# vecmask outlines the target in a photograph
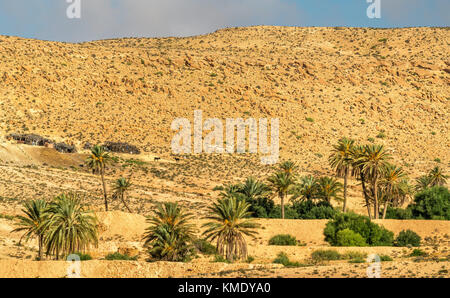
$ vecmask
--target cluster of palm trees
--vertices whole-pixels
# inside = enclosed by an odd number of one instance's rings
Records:
[[[104,199],[105,211],[108,211],[108,197],[105,180],[105,172],[107,165],[111,163],[113,160],[109,153],[102,146],[96,145],[91,149],[91,154],[86,160],[87,166],[91,169],[94,174],[100,174]],[[132,212],[127,203],[126,202],[126,192],[131,188],[132,184],[129,178],[125,178],[121,177],[114,182],[112,186],[113,190],[112,199],[120,199],[121,201],[129,212]]]
[[[232,197],[219,199],[209,208],[210,214],[207,218],[209,221],[203,224],[204,232],[202,233],[206,240],[215,241],[217,254],[223,256],[229,261],[233,261],[239,259],[246,259],[248,255],[247,248],[247,244],[244,236],[255,237],[256,233],[255,229],[259,226],[249,218],[250,214],[249,210],[250,204],[236,198]],[[195,241],[195,226],[189,222],[193,219],[192,214],[185,212],[183,208],[176,203],[165,203],[158,206],[153,217],[147,219],[150,224],[144,236],[145,246],[149,248],[149,253],[154,259],[170,261],[186,261],[194,252],[192,243]]]
[[[296,172],[298,167],[293,161],[286,161],[281,163],[274,173],[267,178],[267,183],[261,182],[252,177],[247,178],[245,182],[241,184],[232,184],[222,187],[221,197],[226,198],[233,198],[250,202],[263,198],[279,196],[281,204],[281,217],[285,219],[285,204],[288,199],[294,202],[303,201],[324,201],[331,203],[332,199],[337,200],[341,200],[342,184],[334,178],[326,177],[317,178],[311,175],[303,176],[299,176]]]
[[[57,260],[61,257],[67,256],[74,253],[83,252],[91,245],[98,245],[97,222],[96,218],[84,210],[79,197],[74,194],[62,194],[50,202],[39,199],[26,202],[23,209],[24,216],[18,216],[17,228],[11,232],[25,232],[20,239],[19,244],[23,241],[26,242],[34,238],[38,240],[38,259],[42,260],[44,252],[48,256],[54,256]]]
[[[449,176],[444,174],[441,168],[440,168],[436,166],[427,174],[420,177],[416,179],[416,183],[415,190],[419,192],[428,188],[436,186],[441,186],[445,185],[447,180]]]
[[[388,206],[398,207],[404,204],[414,194],[414,188],[410,183],[406,173],[403,168],[390,163],[391,157],[382,145],[356,145],[354,141],[346,138],[339,140],[338,144],[334,146],[333,151],[329,159],[330,166],[336,171],[336,176],[344,178],[344,204],[343,211],[346,212],[347,198],[347,185],[349,177],[354,177],[361,183],[363,195],[367,209],[369,218],[373,218],[378,219],[380,215],[380,210],[383,206],[383,213],[382,218],[385,218]],[[429,187],[445,185],[447,178],[439,167],[435,167],[430,173],[417,179],[417,183],[415,190],[419,191]],[[373,207],[373,213],[370,211]]]

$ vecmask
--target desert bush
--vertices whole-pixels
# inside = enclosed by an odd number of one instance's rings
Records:
[[[339,260],[341,259],[341,255],[337,251],[333,250],[315,250],[311,255],[312,260],[317,262],[322,261]]]
[[[427,253],[420,249],[414,249],[412,253],[408,256],[413,257],[417,257],[426,256],[427,254]]]
[[[411,208],[412,214],[414,218],[426,219],[441,220],[450,220],[450,193],[446,187],[438,186],[426,189],[420,192],[415,195],[414,203],[408,207]]]
[[[93,259],[91,255],[84,253],[83,253],[77,252],[79,253],[74,253],[79,256],[80,260],[80,261],[84,261],[91,260]]]
[[[296,246],[298,243],[298,242],[294,236],[287,234],[278,234],[280,235],[273,236],[269,241],[269,245],[292,246]]]
[[[399,234],[395,240],[394,245],[400,247],[404,247],[409,246],[418,247],[420,246],[421,238],[418,234],[413,231],[409,230],[404,230],[399,233]]]
[[[370,221],[369,217],[362,216],[352,213],[338,213],[333,219],[328,222],[324,230],[325,240],[334,246],[339,246],[338,237],[338,233],[343,230],[348,229],[362,236],[368,246],[392,246],[394,234],[382,227]],[[341,232],[341,239],[343,234]]]
[[[294,203],[292,208],[296,211],[297,215],[296,218],[301,219],[330,219],[334,217],[334,215],[338,213],[331,205],[331,204],[325,201],[320,201],[322,202],[315,203],[309,200],[306,201]]]
[[[367,258],[367,253],[356,251],[349,251],[342,254],[341,253],[341,258],[343,259],[347,259],[351,260],[356,259],[363,259]]]
[[[413,217],[411,208],[401,209],[403,208],[398,208],[388,207],[387,211],[386,212],[386,219],[397,219],[401,220],[412,219]]]
[[[298,217],[297,212],[290,206],[285,205],[285,219],[297,219]],[[269,218],[281,218],[281,207],[280,205],[276,205],[273,209],[269,215]]]
[[[393,260],[390,256],[386,255],[380,255],[379,258],[380,256],[380,261],[382,262],[389,261],[393,261]]]
[[[214,262],[229,263],[231,263],[231,261],[227,259],[222,255],[215,255],[213,263]]]
[[[203,254],[208,255],[212,255],[216,254],[217,251],[215,246],[213,245],[208,241],[204,239],[196,239],[193,243],[194,247],[200,252]]]
[[[277,256],[277,258],[272,262],[276,264],[281,264],[285,266],[286,267],[299,267],[302,265],[298,262],[291,262],[289,259],[289,258],[285,252],[280,252]]]
[[[336,245],[339,246],[365,246],[367,245],[364,238],[358,233],[355,232],[349,229],[345,229],[340,231],[336,234]]]
[[[131,257],[131,256],[124,254],[118,253],[120,252],[114,252],[116,253],[111,253],[105,256],[105,259],[108,260],[122,260],[133,261],[137,260],[138,256]]]

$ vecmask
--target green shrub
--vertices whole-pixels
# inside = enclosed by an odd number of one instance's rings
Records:
[[[337,234],[340,231],[347,229],[351,230],[356,233],[361,235],[367,245],[372,246],[392,246],[394,234],[382,227],[370,221],[368,217],[362,216],[352,213],[338,213],[333,219],[328,222],[324,230],[325,240],[335,247],[339,245]]]
[[[196,239],[193,243],[193,244],[197,251],[201,252],[203,254],[208,255],[212,255],[216,254],[217,251],[215,246],[213,245],[208,241],[204,239]]]
[[[285,252],[280,252],[277,256],[277,257],[273,262],[273,263],[285,265],[283,266],[287,267],[298,267],[302,266],[300,263],[296,262],[291,262]]]
[[[288,206],[285,205],[285,219],[297,219],[297,213],[292,207]],[[281,218],[281,207],[280,205],[276,205],[269,215],[269,218]]]
[[[214,262],[219,262],[228,263],[232,263],[222,255],[215,255]]]
[[[340,260],[341,258],[341,256],[337,251],[333,250],[315,250],[311,255],[312,260],[318,262],[316,261],[321,261]]]
[[[380,255],[379,258],[380,256],[380,261],[382,262],[389,261],[393,261],[393,260],[390,256],[386,255]]]
[[[367,246],[365,240],[360,234],[353,231],[349,229],[343,229],[345,230],[338,231],[336,235],[337,246]]]
[[[269,216],[273,211],[275,207],[274,201],[268,198],[264,197],[263,198],[259,198],[255,200],[247,200],[247,201],[250,205],[249,211],[252,212],[252,216],[258,218],[268,218]],[[280,210],[280,218],[281,216],[281,208]]]
[[[396,208],[388,207],[387,211],[386,212],[386,219],[396,219],[401,220],[412,219],[413,217],[412,213],[411,208],[404,209],[400,208]]]
[[[74,253],[80,257],[80,261],[84,261],[91,260],[93,259],[91,255],[83,253]]]
[[[108,260],[121,260],[136,261],[138,257],[138,256],[131,257],[131,256],[124,254],[118,253],[120,252],[114,252],[116,253],[111,253],[106,256],[105,259]]]
[[[348,260],[357,259],[366,259],[367,257],[367,253],[356,251],[349,251],[342,254],[341,253],[341,258],[344,259],[350,259]]]
[[[394,246],[402,247],[411,246],[416,247],[420,246],[421,238],[418,234],[413,231],[409,230],[404,230],[399,233],[399,234],[395,240]]]
[[[437,220],[450,220],[450,193],[446,187],[433,187],[424,190],[415,195],[414,203],[408,207],[411,208],[412,212],[414,218],[430,219]]]
[[[246,262],[247,263],[251,263],[256,259],[252,256],[248,256]]]
[[[280,235],[273,236],[269,241],[269,245],[292,246],[296,246],[298,243],[298,242],[294,236],[287,234],[278,234]]]
[[[414,249],[412,253],[408,256],[413,257],[417,257],[426,256],[427,254],[427,253],[420,249]]]
[[[296,211],[298,219],[329,219],[333,218],[338,211],[332,207],[330,203],[324,201],[316,203],[307,200],[302,202],[297,202],[293,204],[293,209]]]
[[[353,259],[349,260],[349,263],[365,263],[366,261],[365,259],[357,258],[358,259]]]

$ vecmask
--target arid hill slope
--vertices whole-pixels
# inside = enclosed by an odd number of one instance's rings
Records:
[[[434,165],[437,157],[446,166],[449,162],[449,127],[450,31],[446,28],[373,29],[340,28],[251,27],[221,30],[208,35],[184,38],[106,40],[79,44],[59,43],[0,36],[0,135],[15,132],[33,132],[60,141],[72,142],[81,149],[85,142],[124,141],[133,143],[145,151],[168,156],[173,133],[169,126],[175,117],[193,118],[194,109],[203,109],[203,116],[224,119],[228,117],[280,117],[280,156],[298,161],[304,171],[327,170],[327,159],[331,147],[341,136],[348,136],[367,144],[369,138],[390,148],[397,162],[417,175]]]

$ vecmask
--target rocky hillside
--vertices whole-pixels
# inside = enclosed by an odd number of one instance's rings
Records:
[[[304,170],[326,170],[330,148],[341,136],[349,136],[363,143],[374,142],[384,144],[393,151],[397,163],[418,174],[434,165],[438,158],[445,168],[449,164],[450,53],[449,49],[450,35],[448,28],[422,28],[388,29],[260,27],[223,29],[208,35],[185,38],[135,39],[106,40],[79,44],[60,43],[0,36],[0,136],[12,133],[35,133],[57,141],[72,143],[80,150],[86,142],[122,141],[135,144],[144,152],[169,155],[170,143],[174,133],[169,127],[173,119],[179,117],[193,118],[194,109],[203,109],[203,117],[244,117],[280,117],[280,156],[298,161]]]

